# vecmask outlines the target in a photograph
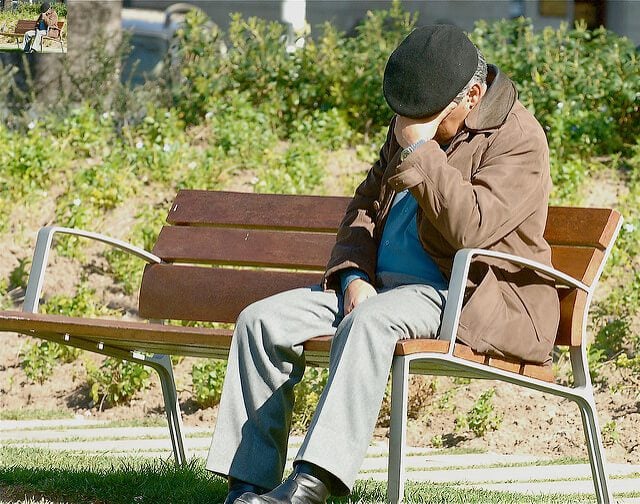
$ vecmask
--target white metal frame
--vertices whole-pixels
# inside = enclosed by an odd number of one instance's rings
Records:
[[[102,343],[94,344],[78,338],[72,339],[68,334],[61,338],[61,343],[105,355],[149,366],[159,374],[174,456],[177,463],[181,465],[187,461],[187,456],[182,429],[182,419],[171,362],[170,356],[161,354],[146,355],[142,353],[133,351],[127,351],[109,346]],[[54,237],[56,233],[73,235],[98,241],[112,246],[132,254],[150,263],[159,264],[163,262],[159,257],[143,249],[123,241],[100,234],[83,230],[54,226],[48,226],[40,229],[37,236],[23,307],[24,312],[37,313],[44,281],[49,255]]]
[[[439,338],[450,342],[447,354],[429,353],[420,353],[394,357],[392,372],[392,388],[388,472],[388,501],[394,504],[403,503],[406,478],[405,466],[408,401],[408,380],[410,372],[424,374],[447,374],[451,372],[467,377],[500,380],[566,398],[577,404],[581,414],[596,496],[599,504],[615,503],[610,489],[608,474],[586,354],[586,326],[588,311],[594,291],[622,223],[621,218],[594,279],[589,286],[551,267],[513,255],[481,249],[461,249],[455,256],[446,304]],[[569,347],[574,387],[558,385],[463,359],[454,355],[456,337],[469,269],[472,259],[478,256],[497,258],[539,271],[556,280],[558,284],[581,290],[588,294],[583,316],[581,347]]]

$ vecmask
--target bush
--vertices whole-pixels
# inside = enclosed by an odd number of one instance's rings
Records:
[[[483,437],[486,432],[490,430],[494,430],[498,429],[502,421],[502,415],[495,413],[492,399],[495,392],[495,388],[491,388],[482,393],[465,415],[460,415],[455,419],[456,430],[464,430],[468,429],[478,437]]]
[[[105,404],[113,406],[127,403],[140,391],[149,387],[150,370],[141,364],[107,357],[99,368],[89,360],[85,361],[88,383],[92,400],[102,409]]]
[[[206,408],[214,406],[219,403],[226,370],[226,361],[214,360],[209,360],[197,363],[192,366],[192,390],[194,401],[201,407]]]
[[[308,428],[316,409],[323,390],[327,382],[328,374],[328,370],[319,368],[308,367],[301,381],[295,388],[295,400],[292,421],[292,428],[305,431]]]
[[[189,122],[198,122],[212,99],[220,99],[233,92],[249,92],[252,104],[259,108],[268,108],[270,114],[282,124],[285,138],[293,124],[316,110],[323,112],[336,108],[342,110],[351,128],[362,133],[368,132],[372,126],[388,123],[391,114],[381,94],[382,71],[389,53],[413,27],[415,19],[401,9],[399,2],[395,2],[389,11],[370,12],[362,25],[358,27],[356,37],[347,38],[327,24],[317,43],[308,37],[304,48],[292,53],[286,52],[283,42],[285,30],[281,24],[252,18],[246,20],[238,15],[233,16],[228,32],[229,48],[226,56],[203,50],[214,45],[221,35],[218,31],[207,30],[204,17],[194,13],[187,17],[186,26],[177,33],[183,63],[182,78],[174,89],[174,100]]]
[[[560,160],[575,154],[581,156],[613,154],[634,144],[640,132],[640,123],[636,120],[640,104],[637,93],[640,86],[640,77],[638,55],[632,42],[604,29],[588,30],[584,24],[578,24],[573,30],[563,23],[559,29],[546,28],[538,33],[534,31],[530,20],[522,18],[510,21],[477,22],[471,37],[490,62],[495,62],[517,84],[522,102],[534,113],[547,132],[551,149]]]

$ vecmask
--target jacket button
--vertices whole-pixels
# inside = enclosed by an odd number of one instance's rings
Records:
[[[380,202],[376,200],[375,202],[374,200],[373,207],[376,212],[378,212],[379,211],[381,207]]]

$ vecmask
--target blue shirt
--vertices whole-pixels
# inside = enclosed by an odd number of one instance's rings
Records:
[[[414,197],[406,190],[397,194],[395,198],[384,228],[378,251],[376,274],[385,273],[393,273],[402,275],[407,277],[409,283],[421,283],[446,288],[447,283],[433,259],[426,252],[419,241],[417,226],[417,214],[418,204]],[[368,281],[368,276],[360,270],[353,268],[343,271],[340,276],[343,293],[350,282],[360,277]]]

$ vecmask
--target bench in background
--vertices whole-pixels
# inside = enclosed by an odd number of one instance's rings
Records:
[[[18,48],[20,48],[20,39],[24,38],[24,34],[28,31],[35,29],[36,20],[27,20],[23,19],[17,21],[16,26],[13,32],[0,32],[0,36],[15,38],[16,43]],[[58,30],[53,30],[51,29],[47,30],[47,35],[43,36],[42,40],[51,40],[59,42],[61,46],[61,50],[64,51],[62,36],[62,29],[65,23],[64,21],[58,21]],[[41,47],[41,53],[42,51],[42,45]]]
[[[181,417],[169,354],[227,359],[232,331],[225,329],[183,327],[153,323],[42,315],[37,312],[52,240],[56,233],[68,233],[100,241],[130,252],[146,260],[139,296],[139,314],[154,321],[170,319],[232,323],[246,305],[280,291],[318,283],[335,240],[335,233],[350,199],[341,197],[271,195],[187,190],[179,192],[151,253],[103,235],[60,227],[44,227],[38,234],[23,310],[0,312],[0,331],[16,332],[152,366],[160,376],[175,459],[179,464],[187,460],[181,430]],[[545,235],[553,250],[553,268],[504,254],[476,249],[463,249],[456,254],[440,340],[406,340],[397,343],[393,366],[388,493],[390,503],[402,502],[404,490],[408,379],[409,373],[444,375],[500,380],[567,398],[577,403],[582,417],[596,495],[600,503],[612,502],[603,448],[586,356],[586,317],[593,293],[623,220],[614,210],[550,207]],[[556,385],[551,367],[479,354],[455,340],[469,264],[474,257],[483,255],[500,257],[543,272],[556,279],[561,303],[561,319],[555,345],[569,347],[573,376],[573,386]],[[307,363],[313,366],[327,366],[331,339],[330,335],[310,340],[304,345]]]

